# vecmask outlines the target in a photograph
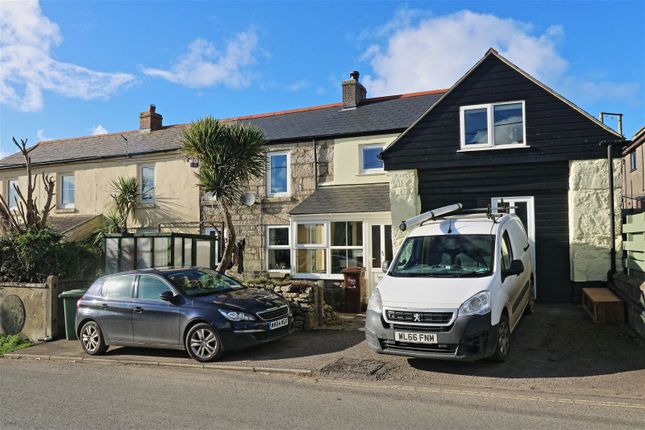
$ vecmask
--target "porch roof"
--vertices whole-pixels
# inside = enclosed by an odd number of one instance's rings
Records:
[[[367,184],[365,185],[353,185],[331,186],[321,187],[290,211],[290,215],[341,213],[374,212],[390,212],[389,184]]]

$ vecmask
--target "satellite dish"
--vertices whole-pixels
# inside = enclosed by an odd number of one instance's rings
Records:
[[[251,206],[255,203],[256,199],[256,198],[255,194],[251,192],[243,193],[240,197],[240,202],[242,205],[250,207]]]

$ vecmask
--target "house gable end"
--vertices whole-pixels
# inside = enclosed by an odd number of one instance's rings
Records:
[[[613,141],[622,139],[619,134],[605,126],[571,103],[514,66],[492,50],[383,153],[386,170],[452,167],[486,165],[491,163],[504,164],[601,158],[606,155],[606,149],[597,144],[602,140]],[[460,152],[460,107],[511,101],[525,101],[526,147],[466,152]]]

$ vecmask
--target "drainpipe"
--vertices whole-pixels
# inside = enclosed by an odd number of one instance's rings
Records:
[[[607,281],[610,281],[612,277],[616,272],[616,251],[615,242],[616,238],[615,229],[615,215],[614,192],[614,179],[613,158],[612,149],[614,144],[618,143],[624,145],[629,141],[619,140],[611,141],[603,140],[599,142],[599,146],[607,145],[608,174],[609,190],[609,203],[610,207],[609,211],[610,217],[610,229],[611,227],[610,236],[611,240],[610,253],[610,269],[607,275]]]
[[[315,190],[319,189],[318,188],[318,172],[317,163],[318,165],[317,156],[317,144],[316,137],[312,137],[313,155],[313,166],[314,174]]]

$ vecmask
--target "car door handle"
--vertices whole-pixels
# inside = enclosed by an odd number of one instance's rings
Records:
[[[109,307],[109,305],[105,303],[104,303],[100,306],[104,309],[110,308]]]
[[[136,307],[132,310],[134,310],[134,312],[138,313],[142,313],[144,309],[141,307]]]

